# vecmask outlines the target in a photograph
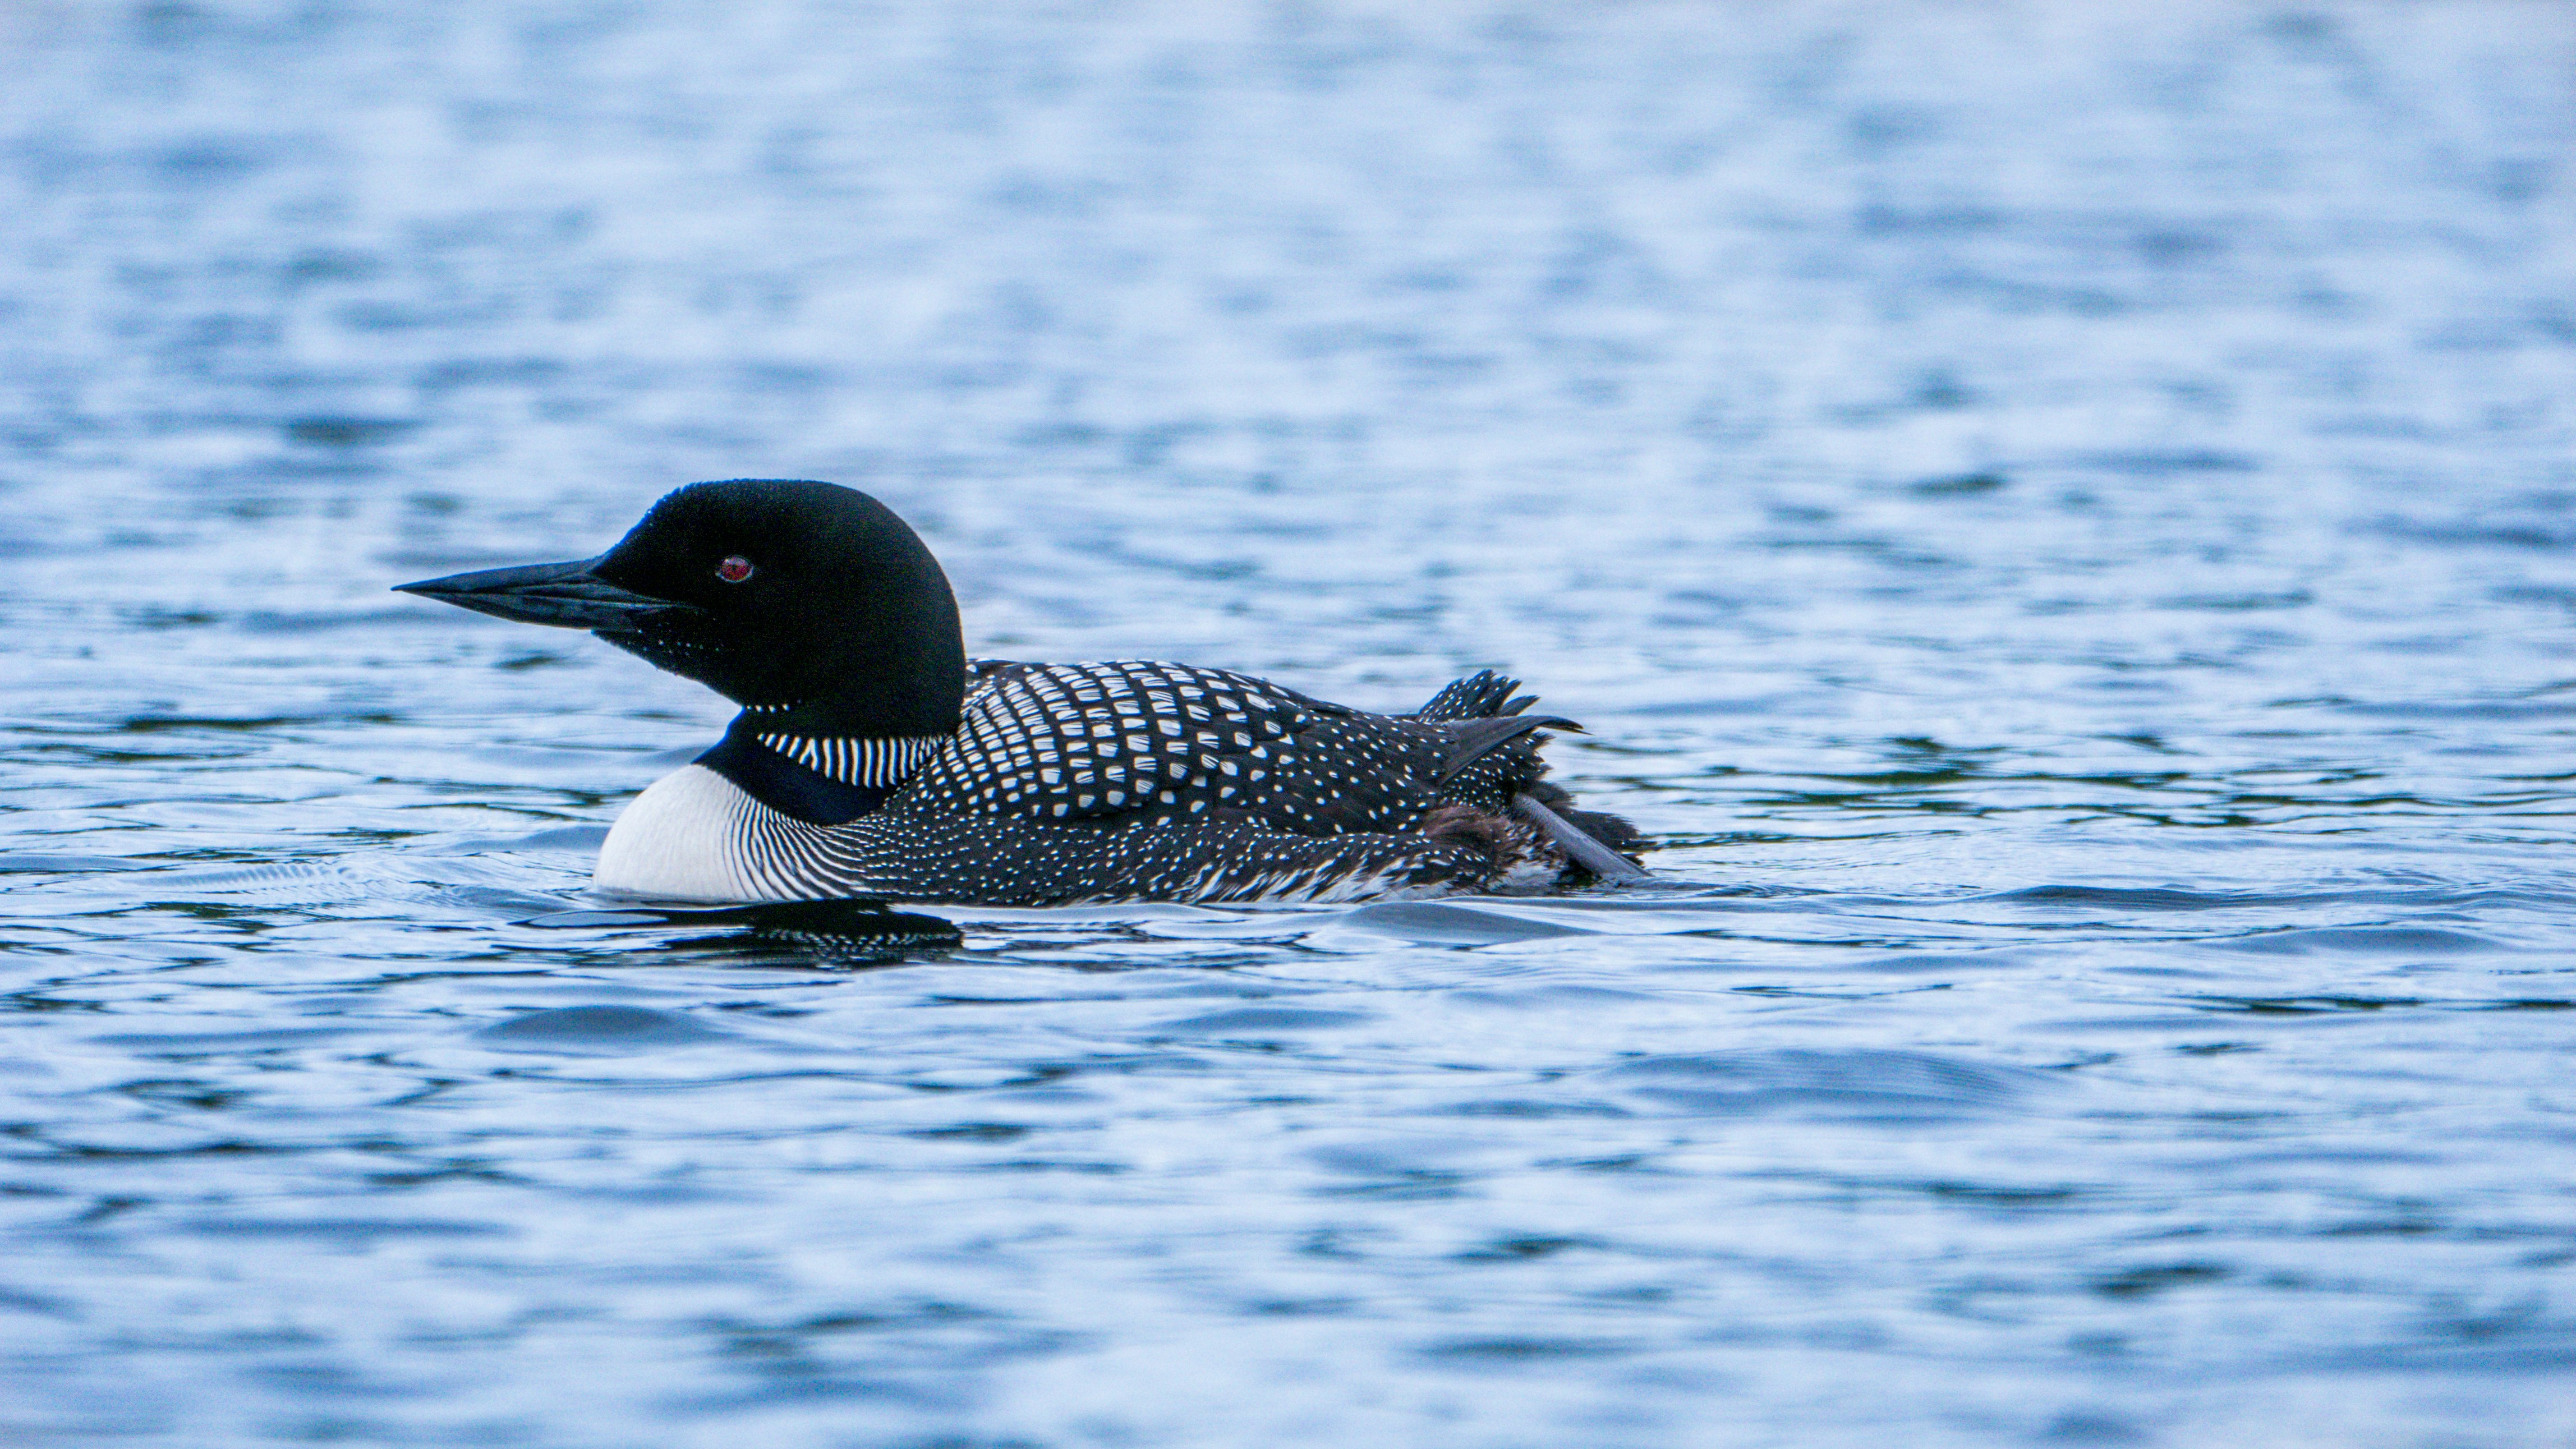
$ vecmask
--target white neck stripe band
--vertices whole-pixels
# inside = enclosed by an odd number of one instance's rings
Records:
[[[813,737],[778,734],[758,734],[759,743],[843,784],[889,788],[911,777],[949,737],[945,736],[897,737]]]

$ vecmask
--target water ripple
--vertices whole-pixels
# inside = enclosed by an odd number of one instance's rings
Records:
[[[357,7],[206,2],[2,9],[0,507],[0,809],[0,1437],[11,1443],[699,1445],[2567,1444],[2576,1244],[2569,1217],[2571,579],[2568,28],[2531,4],[1843,7],[703,5]],[[843,479],[918,522],[956,584],[973,647],[1004,658],[1183,658],[1382,708],[1498,665],[1590,730],[1550,744],[1559,778],[1664,845],[1638,889],[1295,908],[662,907],[592,893],[588,868],[619,806],[721,731],[714,698],[589,640],[397,601],[400,579],[598,551],[669,485],[749,472]]]

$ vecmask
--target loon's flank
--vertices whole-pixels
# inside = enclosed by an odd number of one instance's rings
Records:
[[[1106,901],[1331,901],[1638,878],[1639,833],[1619,817],[1574,809],[1564,790],[1542,780],[1541,730],[1577,730],[1569,720],[1523,713],[1534,700],[1491,671],[1454,681],[1412,715],[1373,715],[1230,672],[1164,663],[1045,664],[968,660],[948,579],[914,530],[873,497],[814,481],[737,480],[689,485],[665,497],[610,551],[591,560],[474,572],[398,587],[501,618],[581,629],[717,691],[743,707],[719,744],[639,795],[613,826],[595,870],[598,887],[636,896],[715,903],[868,897],[1017,906]]]

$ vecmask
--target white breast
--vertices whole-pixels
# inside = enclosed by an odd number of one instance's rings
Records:
[[[640,896],[699,902],[736,902],[776,898],[754,886],[745,868],[744,835],[759,804],[724,776],[693,763],[655,783],[632,802],[615,822],[596,863],[593,883],[602,889]]]

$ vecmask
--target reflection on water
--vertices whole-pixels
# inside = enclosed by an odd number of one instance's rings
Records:
[[[951,921],[918,912],[894,911],[875,901],[843,900],[759,904],[721,908],[670,908],[621,903],[612,908],[548,912],[523,923],[532,927],[592,931],[607,928],[717,928],[717,934],[656,941],[658,949],[762,954],[785,962],[850,964],[937,958],[937,953],[962,944],[962,934]]]
[[[2571,24],[2550,6],[1510,7],[368,6],[226,1],[10,9],[0,115],[2,710],[1,1423],[13,1442],[847,1445],[1950,1443],[2564,1444],[2576,1430],[2576,1230],[2568,1212],[2571,631]],[[1019,658],[1178,657],[1381,708],[1497,664],[1593,731],[1551,747],[1567,782],[1659,835],[1658,880],[1621,892],[1303,908],[645,910],[584,892],[606,821],[722,726],[712,697],[606,649],[389,597],[401,579],[593,550],[674,483],[742,474],[830,477],[874,490],[919,524],[960,585],[976,650]]]

